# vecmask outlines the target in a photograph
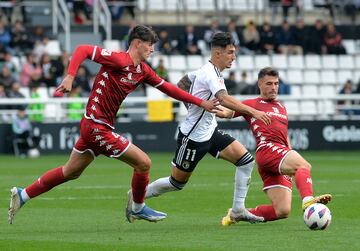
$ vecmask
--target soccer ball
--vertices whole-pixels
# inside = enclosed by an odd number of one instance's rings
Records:
[[[317,203],[315,203],[306,208],[306,209],[304,213],[304,221],[307,226],[312,230],[323,230],[325,229],[330,225],[332,216],[330,211],[328,207],[323,204]]]
[[[38,158],[40,155],[40,153],[38,149],[34,148],[32,150],[31,148],[28,152],[28,156],[31,158]]]

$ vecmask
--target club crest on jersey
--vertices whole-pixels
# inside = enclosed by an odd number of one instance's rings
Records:
[[[183,161],[181,165],[184,169],[187,169],[191,166],[190,165],[189,161],[185,161],[187,160]]]
[[[218,81],[219,85],[223,86],[224,84],[224,79],[222,78],[218,78]]]

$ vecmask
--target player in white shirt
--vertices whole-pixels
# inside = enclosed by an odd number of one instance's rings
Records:
[[[247,192],[254,163],[254,159],[244,146],[229,135],[218,130],[215,115],[202,109],[190,104],[186,104],[188,111],[186,118],[180,125],[177,143],[178,145],[172,164],[173,166],[171,176],[167,177],[161,178],[153,182],[147,187],[146,198],[155,197],[167,192],[178,191],[184,187],[190,177],[198,162],[208,153],[216,158],[220,158],[230,162],[236,166],[234,196],[232,215],[234,221],[245,221],[254,222],[263,221],[263,217],[257,217],[246,210],[244,203]],[[230,33],[226,32],[220,32],[213,36],[211,44],[211,60],[199,69],[186,75],[179,81],[178,86],[195,96],[207,100],[217,98],[222,106],[224,106],[235,111],[240,111],[261,120],[267,124],[271,123],[270,117],[263,112],[254,109],[241,103],[232,96],[228,95],[221,72],[226,68],[230,68],[232,63],[236,59],[234,42]]]

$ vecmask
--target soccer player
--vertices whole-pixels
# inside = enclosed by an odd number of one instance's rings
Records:
[[[10,207],[8,213],[9,223],[12,224],[16,213],[27,201],[67,181],[78,178],[87,166],[100,154],[123,161],[131,166],[134,170],[132,178],[132,189],[133,201],[130,214],[133,219],[142,219],[150,221],[157,221],[165,218],[166,214],[147,207],[144,202],[144,198],[149,179],[149,172],[151,161],[147,154],[123,137],[113,131],[117,111],[127,95],[133,91],[142,83],[148,84],[176,99],[197,105],[208,111],[212,111],[218,104],[218,100],[201,100],[163,80],[144,62],[154,50],[153,44],[158,40],[156,33],[148,27],[141,25],[137,25],[130,31],[128,40],[130,45],[128,52],[111,52],[97,46],[81,45],[76,48],[69,65],[68,74],[56,90],[63,93],[71,91],[73,81],[79,66],[85,59],[90,59],[102,65],[97,75],[86,107],[86,111],[80,123],[80,137],[75,145],[68,161],[65,165],[50,170],[24,189],[15,187],[11,189]]]
[[[247,192],[254,163],[254,159],[244,146],[229,135],[218,130],[215,115],[193,105],[186,104],[188,111],[186,118],[180,125],[177,142],[177,148],[172,164],[173,168],[170,176],[159,179],[149,184],[146,194],[146,198],[158,196],[167,192],[182,190],[188,181],[192,173],[200,160],[204,157],[206,153],[210,153],[214,158],[220,158],[232,163],[236,166],[235,179],[233,209],[233,216],[238,220],[254,222],[263,220],[263,218],[254,216],[246,210],[244,203]],[[222,105],[228,108],[254,117],[266,124],[271,124],[270,117],[263,112],[259,111],[241,103],[232,96],[228,95],[221,72],[225,69],[231,67],[232,63],[235,59],[235,49],[234,42],[230,33],[226,32],[215,33],[211,41],[211,60],[199,69],[186,75],[179,81],[178,86],[197,97],[205,99],[210,99],[215,96]]]
[[[235,111],[224,109],[221,111],[217,112],[217,116],[230,118],[239,116],[243,116],[249,125],[256,140],[257,145],[256,154],[256,158],[259,173],[263,181],[263,190],[271,201],[271,205],[259,205],[249,211],[255,215],[262,217],[267,221],[272,221],[288,217],[291,210],[292,177],[294,177],[296,186],[300,193],[302,200],[302,209],[304,210],[313,203],[320,203],[327,204],[332,198],[331,194],[326,194],[314,197],[313,193],[311,173],[311,165],[297,152],[291,149],[290,141],[288,135],[288,118],[286,109],[283,104],[276,100],[278,92],[279,82],[279,75],[277,71],[269,66],[261,70],[258,74],[258,84],[260,91],[260,97],[243,101],[243,103],[248,105],[256,109],[266,112],[271,118],[272,122],[270,125],[250,115]],[[237,222],[237,219],[232,216],[233,209],[230,208],[227,215],[222,220],[222,225],[226,226]]]

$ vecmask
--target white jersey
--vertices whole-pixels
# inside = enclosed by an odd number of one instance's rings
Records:
[[[224,79],[219,69],[209,62],[196,71],[191,72],[187,74],[192,83],[189,92],[194,96],[204,100],[208,100],[213,99],[215,94],[220,90],[226,90]],[[180,131],[190,139],[197,142],[203,142],[209,140],[214,132],[214,131],[217,126],[217,122],[214,113],[207,112],[202,108],[195,105],[190,105],[187,115],[185,119],[180,126]]]

